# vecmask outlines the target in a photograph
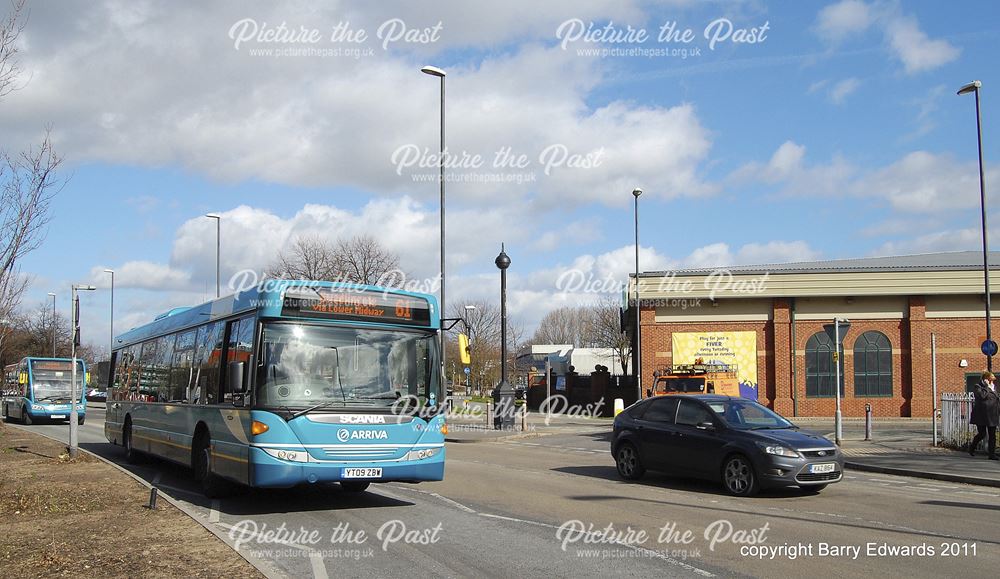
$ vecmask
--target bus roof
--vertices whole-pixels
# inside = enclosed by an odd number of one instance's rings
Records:
[[[197,326],[207,322],[239,315],[257,310],[261,317],[282,318],[282,305],[286,289],[298,287],[349,289],[356,292],[377,292],[426,299],[430,307],[430,319],[428,324],[421,327],[436,329],[440,327],[440,316],[435,296],[377,286],[337,282],[298,280],[267,280],[259,286],[195,306],[174,308],[155,317],[152,322],[132,329],[117,336],[114,341],[116,349],[188,327]],[[370,326],[374,323],[344,320],[343,323]]]

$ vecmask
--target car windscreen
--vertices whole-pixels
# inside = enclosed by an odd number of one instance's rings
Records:
[[[750,400],[731,399],[723,401],[713,401],[708,403],[709,407],[731,428],[743,430],[781,429],[795,428],[793,424],[768,408]]]

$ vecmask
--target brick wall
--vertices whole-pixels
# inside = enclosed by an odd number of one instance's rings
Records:
[[[908,297],[906,317],[902,319],[851,319],[851,327],[844,340],[844,396],[841,406],[844,417],[863,417],[866,404],[871,404],[875,417],[930,417],[933,409],[932,387],[931,334],[936,338],[938,392],[965,392],[965,373],[980,373],[985,367],[985,359],[978,349],[985,336],[984,320],[973,318],[926,318],[924,298],[917,296]],[[806,397],[806,370],[804,353],[807,341],[815,332],[824,332],[823,321],[795,320],[793,345],[790,300],[774,299],[771,320],[751,322],[655,322],[655,308],[643,307],[641,314],[642,340],[642,381],[644,390],[652,384],[654,369],[672,362],[672,332],[753,331],[757,333],[759,401],[787,416],[834,416],[836,399]],[[892,348],[892,397],[854,397],[854,341],[869,330],[879,331],[888,337]],[[992,331],[995,337],[1000,326],[993,320]],[[959,367],[962,359],[968,362],[968,367]],[[793,368],[791,354],[795,352]]]

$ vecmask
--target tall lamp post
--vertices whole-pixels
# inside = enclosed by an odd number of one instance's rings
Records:
[[[642,193],[641,188],[635,188],[632,193],[634,197],[635,241],[635,329],[636,333],[635,344],[636,349],[634,375],[636,379],[637,400],[642,399],[642,370],[641,347],[641,326],[640,328],[641,314],[639,292],[639,235],[638,202],[639,197]]]
[[[494,422],[495,429],[512,428],[514,424],[514,391],[507,381],[507,330],[506,307],[506,271],[512,262],[502,246],[501,252],[495,260],[495,264],[501,272],[501,380],[493,394],[496,411]]]
[[[111,277],[110,298],[110,338],[109,361],[110,361],[114,347],[114,290],[115,286],[114,281],[115,271],[112,269],[105,269],[104,272],[109,273]]]
[[[982,235],[983,247],[983,267],[984,279],[986,327],[986,340],[982,346],[983,352],[986,356],[987,370],[992,372],[992,356],[996,354],[996,344],[992,342],[991,329],[991,300],[989,278],[989,262],[987,216],[982,141],[980,97],[980,89],[982,84],[978,79],[961,87],[957,94],[962,95],[974,92],[975,98],[977,121],[977,133],[981,206]]]
[[[205,215],[205,217],[216,220],[217,224],[217,240],[216,263],[216,297],[219,298],[221,294],[220,291],[221,286],[220,279],[220,266],[221,244],[221,215],[211,213]]]
[[[847,333],[851,325],[848,320],[840,318],[835,318],[833,324],[825,324],[824,328],[828,336],[833,339],[834,345],[833,361],[835,368],[835,386],[836,398],[835,421],[835,443],[840,446],[842,438],[841,386],[842,380],[841,366],[842,362],[841,356],[842,352],[841,342],[843,338]]]
[[[421,72],[440,78],[440,147],[439,152],[440,220],[440,311],[445,312],[445,278],[446,274],[445,261],[445,136],[445,80],[446,74],[444,70],[437,67],[428,65],[421,68]],[[444,378],[446,352],[445,343],[445,333],[443,330],[440,334],[441,374]]]
[[[51,292],[47,293],[52,299],[52,327],[51,331],[52,343],[52,357],[55,358],[56,356],[56,294]]]
[[[69,426],[69,453],[71,458],[76,458],[78,451],[78,423],[79,419],[78,406],[77,367],[76,349],[80,342],[78,291],[94,291],[97,287],[86,285],[73,285],[71,289],[71,330],[72,334],[71,343],[72,368],[71,375],[71,408]]]

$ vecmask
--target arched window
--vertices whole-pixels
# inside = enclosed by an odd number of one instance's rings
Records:
[[[832,354],[834,350],[833,340],[824,332],[817,332],[811,336],[807,342],[805,351],[806,363],[806,397],[835,397],[836,368],[833,364]],[[843,381],[843,347],[841,346],[840,364],[841,376],[841,396],[844,396]]]
[[[889,397],[893,396],[892,379],[892,356],[890,340],[883,334],[876,331],[866,331],[856,341],[854,347],[854,380],[856,397]]]

